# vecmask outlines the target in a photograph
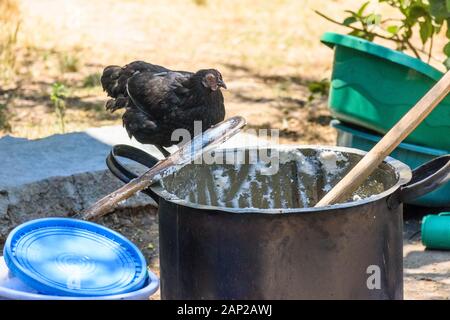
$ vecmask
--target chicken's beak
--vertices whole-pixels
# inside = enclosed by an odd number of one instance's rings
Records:
[[[227,89],[227,87],[225,83],[224,84],[223,80],[219,80],[218,82],[218,86],[223,88],[226,89]]]

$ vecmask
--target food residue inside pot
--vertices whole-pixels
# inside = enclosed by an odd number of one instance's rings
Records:
[[[272,150],[271,157],[278,166],[273,174],[263,174],[269,164],[259,158],[254,162],[246,161],[230,164],[192,164],[188,165],[172,175],[163,179],[162,184],[166,190],[183,200],[199,204],[224,207],[239,208],[250,208],[271,209],[312,207],[361,159],[360,155],[331,150],[312,149]],[[394,185],[396,181],[396,176],[393,168],[385,164],[375,171],[363,185],[345,202],[358,201],[380,193]],[[249,160],[248,153],[245,160]]]

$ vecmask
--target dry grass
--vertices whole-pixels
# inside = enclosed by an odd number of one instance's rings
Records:
[[[326,31],[346,31],[316,16],[312,10],[319,9],[339,18],[343,16],[345,9],[358,6],[364,1],[346,0],[274,0],[270,1],[238,0],[221,1],[163,0],[144,1],[90,0],[59,1],[53,0],[20,0],[23,21],[18,40],[17,56],[20,60],[17,69],[18,79],[8,84],[15,94],[10,104],[12,134],[32,138],[38,138],[59,132],[59,126],[48,97],[51,86],[54,82],[64,83],[69,89],[66,117],[66,131],[77,131],[88,127],[120,123],[120,115],[110,115],[103,110],[103,104],[106,99],[98,84],[98,74],[107,64],[124,64],[132,60],[141,59],[176,69],[195,70],[205,67],[214,67],[221,70],[229,88],[225,95],[228,116],[242,114],[253,127],[282,128],[282,142],[333,144],[335,136],[328,124],[330,120],[325,97],[320,97],[312,103],[308,102],[308,83],[329,77],[333,52],[319,42],[320,35]]]
[[[4,79],[13,77],[16,64],[16,57],[15,53],[18,33],[20,26],[20,10],[17,1],[13,0],[0,0],[0,76],[0,81],[4,80]]]

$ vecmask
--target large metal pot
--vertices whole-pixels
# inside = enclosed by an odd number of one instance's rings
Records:
[[[325,184],[335,184],[365,153],[355,149],[336,147],[300,147],[292,146],[281,149],[314,158],[322,150],[331,150],[345,156],[339,167],[334,168],[339,174],[318,171],[313,175],[320,180],[311,180],[297,161],[281,164],[278,175],[266,178],[268,183],[248,187],[253,193],[253,205],[246,204],[241,192],[233,188],[215,197],[208,184],[215,179],[212,166],[189,164],[177,174],[164,178],[163,182],[144,191],[159,204],[159,222],[161,293],[163,299],[403,299],[402,202],[433,191],[450,179],[450,155],[437,158],[411,172],[405,164],[388,157],[368,181],[377,181],[376,193],[367,198],[315,209],[311,200],[305,201],[305,194],[316,202],[326,191]],[[150,168],[158,160],[140,150],[128,146],[120,145],[114,147],[107,160],[108,167],[122,181],[127,182],[136,176],[117,161],[117,156],[129,158]],[[238,169],[234,174],[231,166],[225,174],[238,184],[245,180],[247,171]],[[268,191],[273,199],[272,208],[264,208]],[[238,201],[227,202],[226,197],[238,193]],[[292,179],[303,180],[304,189]],[[266,189],[269,184],[278,185],[272,190]]]

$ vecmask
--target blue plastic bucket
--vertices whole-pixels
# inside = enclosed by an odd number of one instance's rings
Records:
[[[7,280],[3,287],[6,296],[15,298],[17,294],[38,294],[48,299],[52,297],[75,297],[93,299],[107,297],[107,299],[126,297],[130,293],[131,297],[145,287],[155,287],[155,279],[149,279],[149,273],[145,259],[141,251],[130,241],[122,235],[103,226],[90,222],[66,218],[44,218],[29,221],[18,226],[10,232],[5,242],[3,260],[10,275],[3,277]],[[6,285],[14,278],[13,285]],[[10,289],[17,291],[12,293]]]
[[[159,281],[155,274],[149,271],[147,281],[141,289],[135,291],[122,294],[91,297],[66,296],[46,295],[40,293],[36,290],[28,286],[19,279],[20,278],[15,277],[6,265],[3,257],[0,257],[0,300],[147,300],[159,289]]]

